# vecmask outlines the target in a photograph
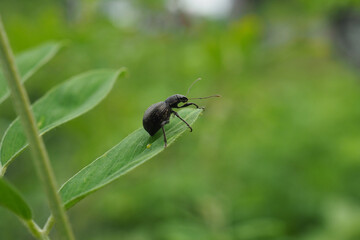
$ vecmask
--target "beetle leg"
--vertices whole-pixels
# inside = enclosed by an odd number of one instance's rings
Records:
[[[181,120],[190,128],[190,132],[192,132],[192,128],[184,119],[180,117],[178,113],[174,111],[172,111],[173,114]]]
[[[193,105],[197,108],[200,109],[198,108],[203,109],[205,109],[203,107],[199,107],[197,104],[193,103],[185,103],[185,104],[181,106],[177,106],[176,108],[183,108],[188,106]]]
[[[162,122],[161,125],[161,126],[163,133],[165,146],[164,146],[166,149],[167,145],[167,140],[165,131],[164,126],[165,125],[169,123],[168,119],[167,121]]]

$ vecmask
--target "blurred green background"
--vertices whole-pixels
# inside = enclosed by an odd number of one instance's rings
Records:
[[[186,94],[187,87],[198,77],[204,78],[192,88],[190,95],[194,97],[221,94],[222,98],[197,102],[207,109],[195,124],[193,133],[187,133],[160,155],[122,177],[118,181],[88,197],[68,212],[77,238],[91,240],[168,240],[238,239],[323,240],[359,240],[360,234],[360,10],[358,1],[344,0],[277,0],[210,0],[206,1],[164,0],[60,0],[56,1],[36,0],[0,0],[0,11],[14,51],[19,52],[49,40],[65,40],[65,46],[56,57],[26,83],[31,100],[36,100],[52,87],[74,75],[95,68],[128,68],[130,76],[118,80],[114,89],[104,101],[89,113],[58,128],[44,137],[55,170],[59,185],[142,125],[142,116],[147,107],[176,93]],[[36,219],[42,225],[47,219],[49,212],[41,185],[34,171],[28,150],[8,168],[7,178],[16,185],[33,207]],[[33,239],[18,219],[2,207],[0,213],[0,239]],[[16,115],[8,99],[0,108],[0,137]]]

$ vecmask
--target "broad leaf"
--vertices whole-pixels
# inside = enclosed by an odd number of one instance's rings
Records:
[[[32,75],[42,66],[45,64],[57,53],[61,46],[61,44],[53,42],[46,43],[26,51],[16,56],[15,60],[21,77],[22,82],[24,82]],[[3,74],[0,70],[0,103],[4,101],[8,97],[10,93]]]
[[[99,103],[109,92],[112,88],[120,72],[115,70],[95,70],[74,77],[62,84],[52,89],[32,106],[32,107],[41,135],[52,129],[62,124],[83,114],[91,109]],[[6,168],[10,161],[28,145],[27,140],[19,119],[17,118],[9,127],[6,131],[3,137],[0,148],[0,163]]]
[[[32,213],[30,208],[28,205],[15,188],[12,186],[2,178],[0,178],[0,205],[8,209],[20,217],[26,220],[33,218],[32,217]]]
[[[84,168],[65,183],[60,190],[60,194],[62,198],[66,208],[69,208],[86,196],[104,186],[110,183],[122,175],[148,160],[164,150],[164,144],[162,132],[161,130],[152,137],[142,128],[137,130],[128,136],[117,145]],[[165,128],[168,141],[168,145],[171,145],[184,131],[189,131],[187,126],[177,118],[172,118],[170,122]],[[197,109],[186,109],[179,111],[179,115],[191,125],[193,124],[203,110]]]

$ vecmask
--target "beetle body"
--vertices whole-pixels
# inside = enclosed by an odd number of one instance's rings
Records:
[[[165,132],[164,127],[169,122],[171,114],[173,114],[185,123],[190,129],[191,132],[193,130],[188,123],[178,115],[179,114],[172,109],[175,108],[181,108],[193,105],[199,108],[199,106],[194,103],[187,103],[189,99],[185,96],[180,94],[176,94],[167,98],[165,101],[156,103],[150,106],[145,112],[143,118],[143,126],[146,131],[152,136],[156,134],[161,127],[162,129],[164,138],[165,148],[167,145],[167,141]],[[181,106],[178,106],[179,103],[186,103]]]
[[[143,119],[143,126],[146,131],[152,136],[161,128],[161,124],[165,121],[169,121],[171,113],[170,108],[165,102],[159,102],[152,105],[145,111]]]

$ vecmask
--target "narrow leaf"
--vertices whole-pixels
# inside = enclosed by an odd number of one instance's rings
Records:
[[[84,168],[65,183],[60,190],[60,194],[62,198],[66,208],[69,208],[86,196],[93,192],[117,179],[119,177],[158,154],[164,150],[164,142],[162,132],[161,130],[152,137],[143,129],[141,128],[129,135],[118,144],[103,155]],[[177,118],[172,118],[170,122],[165,128],[169,146],[184,132],[188,131],[188,127],[181,121]],[[179,115],[191,125],[193,124],[203,110],[197,109],[186,109],[179,111]]]
[[[15,61],[17,66],[20,73],[22,82],[24,82],[32,75],[42,66],[45,64],[57,53],[61,46],[61,44],[54,42],[49,42],[26,51],[20,54],[16,55]],[[3,74],[0,70],[0,104],[8,97],[10,93]]]
[[[112,88],[120,72],[115,70],[95,70],[74,77],[62,84],[52,89],[44,96],[36,102],[32,107],[41,135],[54,128],[62,124],[83,114],[91,109],[99,103],[109,92]],[[0,162],[4,168],[8,166],[12,159],[28,145],[25,134],[18,118],[9,126],[3,137],[0,148]]]
[[[28,220],[32,218],[32,214],[31,210],[29,206],[15,188],[12,186],[2,178],[0,178],[0,205],[8,209],[20,217],[26,220]]]

